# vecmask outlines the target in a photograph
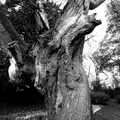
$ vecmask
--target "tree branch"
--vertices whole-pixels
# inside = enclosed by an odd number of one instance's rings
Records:
[[[90,1],[88,0],[89,1],[79,0],[68,0],[68,2],[64,10],[64,12],[61,17],[60,17],[56,23],[53,33],[53,37],[51,42],[49,44],[50,46],[54,46],[55,48],[59,48],[60,44],[67,41],[68,43],[67,39],[68,41],[67,37],[68,38],[74,39],[75,35],[76,37],[78,33],[83,34],[85,35],[90,33],[97,25],[101,24],[100,21],[95,20],[95,15],[88,16],[87,14],[89,10]],[[97,6],[103,2],[101,1],[100,3],[100,1],[96,3]],[[71,35],[71,31],[73,32],[74,30],[74,34]]]
[[[81,21],[82,18],[78,19],[73,25],[69,26],[69,29],[66,30],[59,40],[60,41],[54,41],[50,42],[50,45],[54,46],[55,49],[62,45],[66,49],[66,53],[69,53],[69,50],[68,50],[70,46],[75,47],[73,43],[73,41],[80,40],[82,39],[78,39],[83,37],[81,36],[86,36],[84,35],[91,33],[94,29],[96,26],[101,24],[101,21],[100,20],[96,20],[95,17],[96,14],[94,14],[87,16],[85,15],[84,21]],[[71,55],[72,55],[74,51],[72,49],[71,51]],[[77,43],[77,47],[78,45],[78,43],[80,44],[82,42],[78,42]]]

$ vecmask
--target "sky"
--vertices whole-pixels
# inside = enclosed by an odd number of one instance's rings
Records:
[[[106,13],[106,5],[108,2],[109,1],[105,2],[102,4],[97,8],[89,12],[89,14],[96,13],[97,13],[97,14],[96,18],[101,20],[102,22],[102,24],[96,27],[94,30],[88,37],[91,35],[95,36],[94,37],[88,41],[86,42],[85,42],[83,54],[85,55],[89,54],[88,55],[92,54],[98,49],[99,45],[99,43],[103,40],[106,33],[107,24]]]
[[[89,57],[91,57],[94,52],[98,49],[101,41],[105,39],[104,38],[106,34],[107,23],[106,14],[106,6],[107,2],[105,2],[102,4],[97,8],[92,11],[88,12],[90,13],[88,14],[97,13],[96,19],[100,19],[102,22],[102,24],[96,27],[93,32],[88,35],[87,37],[93,36],[92,38],[85,42],[83,52],[84,59],[83,60],[83,65],[85,70],[88,76],[89,73],[89,81],[92,80],[92,81],[96,80],[95,64],[93,62]]]

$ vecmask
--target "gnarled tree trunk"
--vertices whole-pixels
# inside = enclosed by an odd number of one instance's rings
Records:
[[[43,68],[43,74],[42,71],[39,79],[41,86],[45,87],[46,85],[47,93],[47,97],[46,95],[47,100],[46,104],[48,108],[48,119],[51,120],[91,120],[91,108],[89,92],[88,85],[87,77],[86,76],[84,70],[82,66],[82,54],[84,42],[84,39],[85,35],[90,33],[97,25],[101,24],[101,21],[95,19],[95,14],[88,16],[87,14],[89,9],[90,1],[75,0],[69,1],[68,2],[64,9],[64,13],[62,15],[58,20],[56,23],[54,30],[52,32],[52,40],[46,45],[48,45],[47,49],[46,47],[41,49],[39,54],[41,59],[37,60],[42,64]]]
[[[90,6],[89,2],[91,1],[74,0],[72,1],[68,1],[68,3],[64,10],[64,14],[60,17],[56,23],[55,31],[53,34],[53,40],[48,44],[52,46],[52,48],[58,49],[58,52],[54,53],[55,58],[57,62],[57,63],[56,67],[58,71],[56,77],[57,75],[57,78],[53,78],[57,81],[56,87],[57,85],[57,95],[56,94],[52,93],[50,98],[49,100],[54,102],[51,105],[55,106],[54,105],[56,102],[56,106],[55,110],[50,106],[49,113],[49,119],[52,120],[92,120],[91,111],[90,95],[89,93],[87,77],[86,76],[84,70],[82,66],[82,54],[84,42],[84,39],[85,35],[90,33],[97,25],[101,24],[101,22],[95,19],[95,14],[88,16],[87,14]],[[50,82],[53,76],[49,76],[49,80]],[[53,88],[55,87],[51,87],[49,88]]]
[[[33,51],[34,55],[36,56],[35,63],[36,70],[35,85],[42,93],[46,95],[46,105],[48,112],[48,119],[51,120],[91,120],[91,108],[89,92],[88,85],[87,77],[86,76],[84,70],[82,66],[82,54],[84,43],[84,39],[85,35],[90,33],[97,25],[101,24],[101,21],[95,19],[96,14],[88,15],[89,8],[90,9],[92,9],[96,7],[101,4],[104,0],[69,0],[68,1],[64,9],[63,13],[58,19],[55,25],[54,30],[53,28],[50,32],[49,31],[47,36],[50,36],[49,40],[44,34],[44,37],[40,40],[38,45],[36,45]],[[8,32],[11,34],[9,31]]]

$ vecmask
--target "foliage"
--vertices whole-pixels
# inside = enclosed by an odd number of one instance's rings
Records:
[[[107,7],[108,11],[107,11],[109,23],[108,26],[108,32],[111,32],[112,34],[115,33],[115,32],[120,30],[120,1],[118,0],[113,1],[115,0],[111,0],[110,5],[109,3]]]
[[[114,89],[114,95],[116,96],[120,94],[120,87],[118,87]]]
[[[120,18],[119,20],[120,16],[120,4],[119,0],[114,1],[112,0],[111,1],[107,6],[107,12],[106,16],[108,20],[108,25],[106,35],[104,38],[104,39],[101,43],[100,47],[93,55],[93,56],[97,62],[98,63],[97,68],[98,66],[98,71],[100,71],[104,69],[105,67],[109,67],[116,66],[114,65],[120,66],[120,46],[119,48],[120,44]]]
[[[29,43],[35,41],[36,41],[37,37],[36,39],[37,34],[36,27],[35,19],[35,15],[36,9],[30,4],[29,4],[28,0],[27,2],[26,1],[19,3],[19,4],[17,11],[15,7],[8,8],[10,9],[9,12],[9,18],[14,26],[18,33],[23,36],[25,41]]]
[[[92,83],[91,83],[93,87],[93,91],[100,91],[101,89],[101,85],[99,80],[95,80],[97,81],[92,81]]]
[[[106,92],[91,92],[91,98],[92,104],[106,104],[109,99],[109,96],[104,93]]]
[[[119,103],[120,103],[120,95],[116,95],[118,96],[115,96],[116,101]]]
[[[35,7],[34,5],[29,2],[31,1],[19,1],[17,5],[15,6],[13,2],[14,7],[10,6],[8,10],[9,12],[8,14],[9,18],[17,31],[21,36],[22,34],[23,39],[28,43],[32,43],[36,42],[39,38],[39,35],[42,33],[46,32],[48,30],[44,28],[39,30],[38,28],[37,30],[38,25],[37,27],[36,17],[36,13],[37,11],[41,11],[39,7],[38,9],[36,5]],[[56,21],[61,13],[61,12],[58,6],[53,3],[52,3],[48,1],[44,3],[43,4],[44,9],[47,14],[47,18],[50,25],[50,28],[53,28],[55,24]]]
[[[5,51],[4,49],[0,49],[0,66],[4,66],[8,65],[9,61],[8,60],[8,56]],[[6,65],[6,63],[7,63],[7,64]]]
[[[108,61],[109,61],[111,57],[111,53],[109,48],[108,47],[106,51],[106,47],[105,49],[100,49],[93,54],[93,56],[97,63],[97,71],[100,71],[106,67],[107,67],[108,63]]]

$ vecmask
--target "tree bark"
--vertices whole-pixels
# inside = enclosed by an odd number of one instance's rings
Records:
[[[85,35],[90,33],[97,25],[101,24],[101,22],[95,19],[95,14],[88,16],[87,13],[89,9],[89,7],[83,7],[88,4],[90,4],[81,0],[74,0],[72,1],[68,1],[68,3],[65,9],[63,14],[58,20],[54,29],[53,34],[53,40],[48,44],[51,48],[56,50],[56,52],[52,54],[52,58],[54,56],[56,70],[54,72],[57,70],[59,71],[56,74],[57,77],[49,76],[49,77],[48,81],[53,83],[57,82],[57,84],[50,84],[49,90],[50,92],[52,88],[52,92],[49,95],[48,101],[53,101],[49,103],[48,104],[48,119],[51,120],[92,120],[91,111],[90,95],[89,93],[87,77],[86,76],[84,70],[82,66],[82,52],[84,43],[84,39]],[[56,85],[57,89],[55,93],[55,91],[55,85]],[[51,55],[47,55],[50,56],[51,58]]]

